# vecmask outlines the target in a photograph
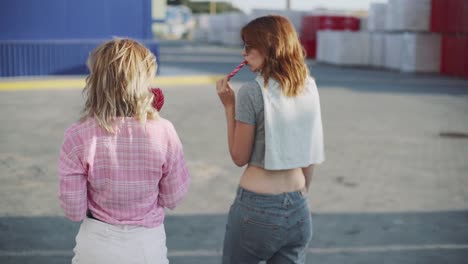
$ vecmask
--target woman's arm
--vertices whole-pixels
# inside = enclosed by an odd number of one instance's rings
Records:
[[[233,110],[226,110],[226,115],[228,135],[228,139],[229,151],[232,159],[235,164],[240,167],[245,166],[248,162],[250,158],[253,145],[254,141],[255,131],[255,126],[244,123],[239,121],[235,121],[233,112],[236,112]]]
[[[217,82],[217,92],[220,99],[224,106],[227,124],[228,144],[230,154],[233,161],[237,166],[242,167],[248,163],[251,153],[255,135],[255,126],[235,120],[235,93],[225,77]]]
[[[310,185],[312,178],[314,166],[313,164],[307,167],[303,168],[302,169],[305,179],[306,183],[305,185],[306,190],[304,191],[308,192],[310,188]]]
[[[77,155],[73,150],[74,142],[75,137],[68,135],[66,131],[64,141],[62,145],[58,161],[59,188],[58,197],[60,201],[60,204],[67,218],[73,221],[79,221],[85,218],[88,207],[87,206],[87,184],[86,171],[81,164]]]
[[[166,161],[162,169],[163,173],[162,177],[159,183],[159,195],[158,204],[169,209],[174,209],[185,196],[188,191],[190,182],[189,173],[184,154],[182,144],[173,125],[171,123],[168,129],[168,141],[167,146]]]

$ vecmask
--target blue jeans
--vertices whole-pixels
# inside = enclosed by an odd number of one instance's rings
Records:
[[[237,195],[229,213],[224,241],[223,256],[223,264],[244,264],[257,263],[264,260],[269,264],[305,263],[306,250],[309,242],[312,236],[312,220],[307,201],[300,192],[292,192],[275,195],[263,194],[258,194],[239,187],[237,193]]]

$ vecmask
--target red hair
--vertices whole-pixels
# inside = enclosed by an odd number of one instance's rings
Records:
[[[270,15],[257,18],[250,22],[241,29],[241,37],[244,42],[252,48],[256,49],[266,57],[261,69],[261,74],[265,81],[266,86],[270,77],[276,80],[281,84],[283,94],[287,96],[297,96],[302,91],[309,73],[305,60],[305,51],[300,43],[296,32],[292,24],[287,18],[277,15]]]

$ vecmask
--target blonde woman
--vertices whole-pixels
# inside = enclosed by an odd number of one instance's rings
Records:
[[[154,77],[157,67],[154,55],[142,45],[132,39],[116,39],[104,43],[96,48],[88,58],[89,75],[84,89],[85,103],[81,120],[73,124],[66,130],[58,161],[59,187],[59,199],[66,216],[73,221],[83,221],[77,236],[72,263],[168,263],[164,224],[165,208],[173,209],[185,195],[189,186],[189,176],[181,143],[171,122],[159,116],[158,112],[152,107],[153,95],[149,90],[151,81]]]
[[[241,178],[234,203],[230,208],[226,230],[223,253],[223,263],[257,263],[263,260],[270,264],[304,263],[308,244],[312,235],[312,221],[306,197],[310,184],[314,165],[324,161],[323,136],[319,96],[314,80],[310,77],[305,61],[304,53],[292,24],[283,16],[264,16],[251,21],[241,29],[241,36],[244,42],[243,56],[250,70],[258,74],[255,80],[244,84],[240,89],[236,97],[227,77],[217,82],[217,92],[224,107],[227,122],[228,144],[231,157],[237,166],[247,165]]]

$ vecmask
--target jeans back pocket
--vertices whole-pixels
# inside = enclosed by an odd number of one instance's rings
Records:
[[[268,259],[280,248],[284,239],[284,228],[282,228],[282,219],[274,214],[270,214],[265,211],[252,210],[244,207],[241,211],[241,239],[244,250],[262,259]]]

